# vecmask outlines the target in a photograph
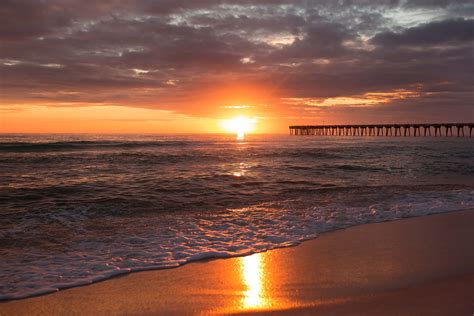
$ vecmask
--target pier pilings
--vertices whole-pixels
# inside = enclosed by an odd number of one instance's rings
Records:
[[[450,137],[454,136],[453,127],[456,128],[456,137],[466,137],[469,129],[469,137],[472,137],[472,132],[474,128],[474,123],[438,123],[428,124],[424,123],[422,124],[387,124],[353,125],[297,125],[289,126],[290,135],[303,136],[366,136],[379,137],[383,136],[387,137],[391,136],[396,137],[420,137],[422,136],[427,137],[432,136],[432,130],[435,137],[442,137],[440,136]],[[423,128],[423,134],[420,132]]]

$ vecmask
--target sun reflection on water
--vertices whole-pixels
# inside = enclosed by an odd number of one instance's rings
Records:
[[[243,163],[240,163],[237,170],[233,172],[232,173],[233,176],[238,178],[242,177],[246,174],[248,166],[246,165],[248,164],[241,162]]]
[[[245,138],[245,133],[243,132],[238,132],[237,135],[237,140],[244,140]]]

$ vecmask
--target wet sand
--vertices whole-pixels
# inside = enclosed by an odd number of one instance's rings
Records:
[[[330,315],[417,315],[421,314],[440,315],[473,315],[474,308],[474,209],[376,224],[363,225],[326,234],[314,240],[307,241],[296,247],[279,249],[245,257],[204,261],[188,264],[180,268],[136,273],[83,287],[75,288],[48,295],[22,300],[0,303],[0,315],[103,314],[174,314],[178,315],[189,314],[256,313]]]

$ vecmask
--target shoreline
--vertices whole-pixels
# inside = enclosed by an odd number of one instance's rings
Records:
[[[245,257],[257,254],[275,250],[295,247],[299,246],[303,243],[318,239],[325,235],[352,228],[362,226],[411,219],[421,217],[432,216],[456,212],[462,212],[469,211],[474,209],[468,208],[469,209],[452,210],[443,212],[412,216],[393,219],[389,219],[371,223],[357,224],[351,226],[341,227],[331,231],[322,232],[315,237],[305,238],[300,239],[297,243],[289,245],[281,245],[258,252],[250,252],[239,255],[221,256],[214,256],[197,259],[185,262],[185,263],[173,266],[133,268],[129,268],[129,270],[118,270],[114,273],[108,276],[99,276],[95,277],[95,280],[84,280],[72,285],[68,285],[55,289],[47,290],[49,289],[40,290],[33,294],[11,298],[4,298],[0,296],[0,304],[13,301],[18,301],[55,294],[56,293],[76,288],[86,287],[97,283],[104,282],[117,278],[124,277],[131,274],[144,272],[177,269],[193,263],[206,262],[210,261]]]
[[[474,251],[466,245],[474,236],[474,210],[468,209],[381,222],[358,225],[322,234],[316,238],[303,241],[296,246],[279,248],[247,256],[227,258],[211,258],[187,263],[179,267],[124,274],[84,286],[73,287],[49,294],[0,302],[0,314],[15,312],[21,314],[32,313],[66,313],[83,310],[92,298],[101,298],[102,303],[93,305],[93,311],[114,314],[124,312],[145,314],[154,312],[193,313],[200,311],[223,313],[237,313],[253,311],[297,311],[302,312],[328,306],[354,305],[354,298],[366,295],[374,295],[428,284],[434,282],[446,280],[474,274]],[[357,271],[357,267],[339,263],[341,259],[353,260],[361,254],[354,253],[354,248],[363,253],[363,263],[378,255],[380,260],[375,262],[386,269],[359,284],[358,295],[344,284],[352,284],[347,279],[337,280],[341,275],[349,272],[370,274],[370,270]],[[403,252],[403,247],[408,247],[407,232],[420,250],[429,249],[423,246],[431,245],[430,258],[421,253],[408,252],[405,261],[411,261],[418,269],[418,274],[414,274],[408,266],[394,267],[394,262],[386,258],[394,255],[394,251]],[[329,271],[336,280],[325,280],[333,285],[324,291],[320,280],[307,278],[298,271],[302,267]],[[209,275],[212,283],[220,288],[217,292],[197,282],[194,290],[186,286],[188,282],[192,283],[199,280],[204,275]],[[255,295],[256,301],[242,309],[234,305],[225,307],[229,301],[245,301],[245,293]],[[220,302],[218,310],[210,310],[205,298],[209,295]],[[127,310],[113,309],[110,305],[118,298],[127,302]],[[383,281],[376,278],[399,269],[396,280],[386,277]],[[151,298],[149,286],[162,295],[158,303]],[[245,265],[249,266],[249,275],[260,281],[245,280]],[[355,237],[364,239],[362,243],[350,245]],[[180,299],[168,293],[181,293],[182,304],[176,304]],[[453,262],[446,262],[446,253],[455,253],[458,257],[448,256]],[[201,298],[197,301],[184,298],[196,295]],[[341,264],[339,273],[334,274],[334,267]],[[300,280],[304,286],[295,286],[294,280]],[[326,260],[326,267],[317,262],[322,259]],[[461,241],[461,234],[471,237]],[[377,244],[378,248],[370,245],[370,240]],[[308,287],[316,288],[303,294]],[[418,265],[424,261],[424,268]],[[253,287],[253,293],[246,293]],[[290,279],[283,274],[291,274]],[[192,308],[187,304],[200,307]],[[326,304],[335,300],[336,303]],[[426,232],[421,234],[417,230]]]

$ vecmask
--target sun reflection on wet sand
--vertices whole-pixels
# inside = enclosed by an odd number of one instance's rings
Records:
[[[303,306],[299,303],[294,301],[291,295],[291,291],[282,291],[280,285],[290,283],[287,272],[289,268],[284,262],[272,259],[275,255],[270,252],[262,252],[254,254],[233,259],[230,259],[229,264],[222,277],[226,281],[223,289],[219,291],[220,302],[214,300],[215,308],[207,314],[236,314],[256,311],[257,312],[276,310],[283,310],[297,306]]]
[[[243,297],[242,304],[245,309],[263,308],[269,305],[269,299],[266,292],[265,283],[265,277],[264,262],[262,254],[258,253],[247,257],[243,257],[241,261],[243,281],[246,289],[243,293]]]

